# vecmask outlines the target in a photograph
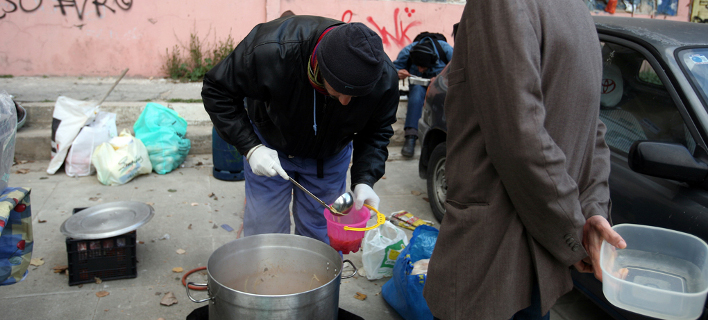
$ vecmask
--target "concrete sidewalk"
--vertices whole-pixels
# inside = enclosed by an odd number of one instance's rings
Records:
[[[58,97],[63,96],[78,100],[100,101],[116,81],[117,77],[100,78],[96,77],[15,77],[11,78],[0,78],[0,90],[6,90],[27,112],[26,124],[18,131],[17,140],[16,156],[28,160],[50,160],[51,127],[53,122],[53,108]],[[165,79],[149,79],[131,78],[129,73],[118,84],[100,107],[101,111],[116,113],[116,119],[118,132],[125,128],[132,133],[133,125],[148,102],[158,103],[176,110],[188,123],[187,136],[191,141],[190,154],[211,154],[212,123],[204,108],[201,95],[202,82],[181,82]],[[393,125],[394,135],[391,140],[392,146],[401,146],[404,140],[403,129],[407,103],[402,100],[397,114],[398,122]]]
[[[32,187],[31,199],[35,244],[32,258],[43,258],[44,265],[32,267],[26,280],[13,286],[0,287],[1,319],[184,319],[193,310],[204,305],[189,301],[180,279],[185,272],[205,265],[211,253],[222,245],[237,238],[236,231],[230,232],[218,226],[226,223],[238,231],[243,218],[244,183],[220,181],[212,177],[211,140],[211,124],[200,102],[201,83],[181,83],[160,79],[123,79],[103,104],[102,110],[118,113],[119,130],[131,126],[148,100],[159,102],[177,109],[189,122],[188,134],[194,148],[183,166],[166,175],[143,175],[124,185],[112,187],[101,185],[94,176],[75,178],[67,177],[62,170],[53,175],[46,175],[49,156],[49,139],[53,106],[59,94],[81,100],[101,100],[116,78],[19,77],[0,79],[0,89],[8,92],[28,110],[28,122],[17,134],[16,160],[20,163],[11,168],[10,187]],[[155,218],[137,230],[138,278],[68,286],[68,276],[51,271],[54,266],[68,265],[65,237],[59,230],[62,223],[71,216],[72,209],[116,201],[137,201],[153,203]],[[406,105],[404,100],[399,106],[398,121],[394,126],[396,134],[390,147],[385,177],[374,188],[381,199],[380,211],[385,214],[405,209],[423,219],[435,221],[427,200],[426,181],[418,177],[417,155],[411,159],[401,158],[402,126]],[[340,307],[366,319],[402,319],[380,296],[381,287],[388,279],[369,281],[363,275],[342,281],[340,292]],[[551,319],[597,320],[610,318],[583,296],[574,291],[559,300],[551,312]],[[160,305],[160,300],[169,291],[177,297],[178,303],[168,307]],[[344,256],[362,270],[362,251]],[[205,283],[206,277],[203,271],[189,276],[189,281]],[[364,301],[353,298],[358,291],[368,296]],[[205,292],[192,292],[196,298],[206,297]],[[107,297],[96,297],[98,291],[108,291]],[[173,273],[175,267],[184,268],[183,273]],[[186,254],[177,254],[178,249],[186,250]],[[169,239],[155,241],[167,234]],[[413,232],[404,229],[409,238]]]
[[[236,239],[236,231],[229,232],[219,226],[226,223],[238,231],[242,221],[244,197],[244,183],[220,181],[212,177],[211,155],[190,155],[183,167],[165,175],[152,174],[140,176],[125,185],[112,187],[101,185],[94,176],[75,178],[68,177],[62,171],[50,176],[45,173],[49,161],[36,161],[13,166],[10,185],[32,187],[31,199],[35,244],[32,258],[43,258],[44,264],[37,267],[31,266],[27,280],[14,285],[0,288],[0,303],[3,307],[3,319],[184,319],[193,310],[205,304],[197,304],[189,301],[180,280],[184,273],[173,273],[172,268],[181,267],[186,271],[205,265],[212,252],[223,244]],[[86,207],[102,203],[128,200],[154,203],[155,215],[152,220],[137,230],[138,277],[133,279],[106,281],[100,284],[91,283],[80,286],[68,286],[68,276],[51,271],[54,266],[68,265],[65,238],[60,232],[60,226],[71,214],[73,208]],[[417,159],[388,162],[385,177],[374,186],[381,199],[380,211],[385,214],[404,209],[424,219],[434,220],[427,200],[425,181],[417,177]],[[371,281],[361,276],[342,281],[340,292],[340,307],[366,319],[401,319],[380,295],[381,287],[389,278]],[[578,293],[574,291],[560,299],[551,312],[551,319],[582,319],[593,320],[608,319],[607,315]],[[160,305],[160,300],[169,291],[177,297],[178,303],[168,307]],[[344,257],[353,261],[358,268],[363,269],[361,251]],[[190,275],[189,281],[204,283],[207,279],[203,272]],[[353,298],[357,291],[368,297],[363,301]],[[95,296],[98,291],[107,291],[110,295],[100,298]],[[192,291],[195,298],[206,297],[204,292]],[[171,235],[169,239],[152,241],[167,234]],[[186,250],[186,254],[177,254],[178,249]],[[28,173],[20,174],[22,169],[29,169]],[[410,238],[412,232],[404,230]],[[216,198],[208,197],[213,192]]]

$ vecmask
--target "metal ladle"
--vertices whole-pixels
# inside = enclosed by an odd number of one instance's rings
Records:
[[[354,204],[354,197],[352,193],[350,192],[346,192],[338,198],[336,199],[332,205],[332,207],[342,215],[344,215],[348,214],[351,210]]]
[[[353,202],[353,197],[351,197],[351,193],[348,192],[341,196],[336,200],[332,206],[328,205],[313,194],[293,179],[294,178],[289,177],[289,180],[299,188],[326,208],[334,215],[341,216],[346,215],[351,209]],[[349,200],[344,200],[341,198],[345,198],[345,196],[349,196]],[[347,208],[346,203],[350,203]]]

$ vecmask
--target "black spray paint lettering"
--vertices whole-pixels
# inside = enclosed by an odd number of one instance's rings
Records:
[[[2,11],[2,15],[0,15],[0,19],[2,19],[9,13],[15,12],[19,9],[26,13],[30,13],[35,11],[40,8],[42,4],[42,0],[29,0],[31,1],[25,0],[3,0],[10,6],[10,10],[3,8]],[[34,7],[27,5],[23,2],[34,2]]]
[[[76,9],[77,15],[80,20],[83,20],[83,16],[85,11],[86,5],[90,0],[83,0],[83,4],[80,4],[80,1],[74,0],[54,0],[58,3],[54,7],[60,8],[62,15],[66,15],[66,11],[65,8],[73,7]],[[115,14],[115,10],[106,4],[109,0],[94,0],[90,2],[94,5],[98,17],[101,17],[101,7],[104,7],[108,10]],[[119,9],[126,11],[132,7],[133,0],[112,0],[116,5]]]
[[[56,4],[52,7],[59,8],[62,15],[67,16],[67,11],[73,8],[76,12],[79,20],[83,20],[87,4],[91,4],[94,6],[97,16],[101,17],[103,12],[102,8],[115,14],[117,8],[124,11],[129,10],[132,6],[134,0],[53,0]],[[6,18],[7,14],[15,12],[19,9],[23,12],[30,13],[39,9],[42,5],[43,0],[1,0],[5,2],[7,8],[3,8],[1,12],[0,19]]]

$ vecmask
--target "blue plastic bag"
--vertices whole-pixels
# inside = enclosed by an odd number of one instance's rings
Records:
[[[33,235],[30,196],[31,188],[7,188],[0,191],[0,286],[15,284],[22,281],[27,277],[33,249]]]
[[[390,305],[406,320],[429,320],[434,318],[423,296],[423,290],[426,279],[426,275],[410,275],[413,268],[413,263],[422,259],[430,259],[437,239],[438,233],[437,229],[423,224],[415,229],[411,238],[408,246],[403,249],[397,259],[394,266],[392,279],[385,283],[382,289],[382,295],[386,302]]]
[[[135,137],[142,141],[146,148],[154,171],[159,174],[165,174],[173,170],[182,164],[190,150],[191,144],[190,140],[185,137],[187,130],[187,122],[175,111],[159,104],[155,103],[148,103],[134,125]]]

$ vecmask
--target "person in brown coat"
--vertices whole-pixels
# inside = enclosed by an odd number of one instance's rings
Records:
[[[449,89],[445,103],[448,130],[446,167],[448,188],[445,214],[429,267],[424,296],[434,316],[441,319],[546,319],[557,298],[573,289],[569,270],[573,266],[583,272],[593,272],[600,279],[599,252],[603,238],[616,247],[626,248],[624,240],[612,230],[608,221],[611,205],[609,194],[610,152],[604,140],[605,126],[599,119],[602,68],[600,45],[591,16],[582,1],[572,0],[497,0],[493,1],[468,1],[460,22],[448,78]]]

